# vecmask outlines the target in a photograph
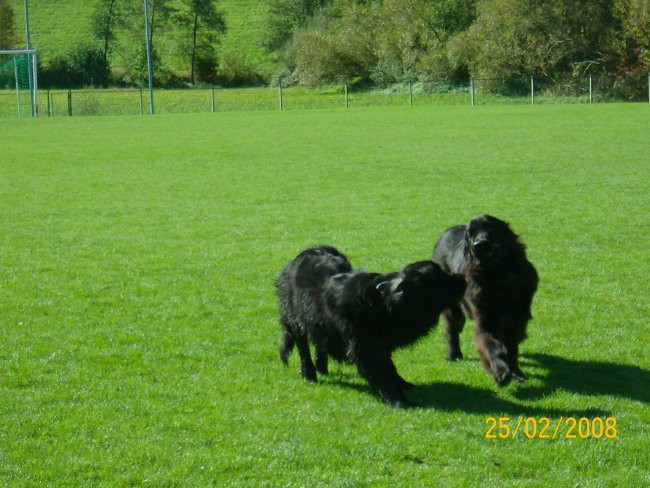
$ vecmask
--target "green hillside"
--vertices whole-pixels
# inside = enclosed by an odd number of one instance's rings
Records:
[[[84,0],[30,0],[29,6],[32,46],[38,50],[42,60],[45,64],[54,57],[66,53],[71,47],[92,41],[91,30],[91,19],[95,2]],[[224,37],[219,51],[222,57],[232,53],[245,56],[252,65],[262,72],[267,72],[273,69],[274,65],[272,60],[260,46],[260,39],[267,7],[267,0],[219,0],[218,5],[225,14],[228,30]],[[24,43],[24,0],[12,0],[16,16],[16,26]]]

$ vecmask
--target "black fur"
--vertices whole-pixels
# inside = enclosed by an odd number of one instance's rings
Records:
[[[283,335],[280,350],[280,358],[285,363],[295,343],[300,355],[302,376],[309,381],[317,380],[317,373],[328,374],[328,356],[337,360],[353,362],[374,391],[386,402],[398,407],[411,406],[402,390],[411,385],[399,376],[390,356],[395,349],[413,343],[428,333],[437,322],[440,312],[461,300],[465,287],[464,277],[450,275],[442,271],[439,266],[430,261],[417,262],[409,265],[399,272],[384,274],[354,271],[346,257],[331,246],[321,246],[304,251],[286,265],[277,282]],[[309,341],[315,345],[315,367],[310,356]]]
[[[499,386],[507,384],[513,377],[522,382],[525,377],[518,364],[518,346],[526,337],[527,322],[532,318],[531,311],[532,300],[538,284],[538,275],[533,265],[527,260],[524,245],[506,222],[488,215],[481,215],[471,220],[468,225],[457,225],[446,230],[436,243],[433,253],[433,261],[437,263],[447,272],[464,274],[467,285],[463,300],[443,312],[447,342],[447,359],[454,360],[463,358],[459,343],[459,334],[463,328],[466,315],[474,320],[475,341],[483,366],[493,377]]]

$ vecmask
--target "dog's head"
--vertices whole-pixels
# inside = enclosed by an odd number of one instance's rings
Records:
[[[408,265],[398,273],[391,274],[389,279],[380,282],[375,286],[382,296],[387,308],[392,309],[399,306],[407,306],[420,304],[433,305],[433,308],[440,311],[460,301],[465,291],[466,283],[463,275],[452,275],[445,272],[435,263],[431,261],[421,261]]]
[[[465,238],[467,252],[477,261],[482,265],[487,265],[500,262],[505,258],[524,248],[519,241],[517,236],[510,228],[508,223],[490,215],[482,215],[472,219],[466,227]]]

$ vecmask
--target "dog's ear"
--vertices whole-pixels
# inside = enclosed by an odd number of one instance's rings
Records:
[[[402,288],[403,278],[398,277],[391,280],[381,282],[376,285],[376,289],[380,294],[389,308],[394,305],[398,304],[401,300],[403,296],[403,292]]]
[[[470,233],[470,229],[469,225],[467,225],[464,232],[464,240],[466,247],[470,247],[471,241]]]

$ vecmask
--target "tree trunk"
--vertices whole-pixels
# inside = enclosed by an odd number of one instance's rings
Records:
[[[154,31],[155,23],[156,1],[157,0],[153,0],[152,3],[151,15],[150,28],[150,34],[149,38],[150,46],[152,53],[154,50],[153,43]]]
[[[104,62],[107,63],[107,56],[109,48],[109,43],[112,31],[112,24],[114,11],[114,7],[116,0],[111,0],[108,11],[108,15],[106,25],[104,32]]]
[[[194,83],[194,72],[195,64],[196,44],[198,24],[198,13],[195,13],[194,21],[193,36],[192,52],[191,59],[191,75],[190,79],[192,86]]]

